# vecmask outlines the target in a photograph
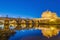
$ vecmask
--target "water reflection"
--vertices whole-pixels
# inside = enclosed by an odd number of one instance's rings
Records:
[[[37,30],[34,29],[30,30],[23,30],[17,31],[16,29],[16,33],[13,37],[12,35],[9,40],[31,40],[29,39],[34,40],[60,40],[60,33],[56,36],[54,36],[50,38],[48,38],[42,35],[41,30]]]
[[[16,33],[13,37],[12,35],[9,40],[29,40],[29,39],[33,40],[37,39],[35,40],[60,40],[60,35],[59,30],[60,32],[59,27],[60,25],[39,25],[37,29],[34,29],[34,26],[32,29],[26,30],[28,29],[22,30],[17,31],[16,29]],[[45,37],[48,36],[50,38]],[[32,38],[31,39],[31,37],[32,37]]]
[[[14,32],[17,32],[9,38],[9,40],[27,40],[27,37],[32,40],[35,40],[36,39],[36,40],[44,39],[45,40],[45,39],[47,40],[47,39],[50,39],[51,38],[51,40],[55,40],[53,38],[59,39],[60,40],[59,38],[60,38],[60,33],[59,32],[60,31],[59,28],[60,28],[60,25],[40,25],[38,26],[37,24],[36,26],[31,26],[30,28],[29,26],[25,26],[24,28],[23,25],[18,28],[22,29],[18,31],[18,30],[15,29],[13,26],[10,27],[10,30],[15,30]],[[9,32],[10,35],[10,32]],[[33,37],[31,38],[31,37]],[[23,27],[23,28],[22,28]],[[7,32],[8,33],[8,32]],[[47,38],[48,37],[48,38]]]
[[[38,30],[33,29],[29,30],[24,30],[16,31],[16,34],[15,35],[10,37],[10,40],[18,40],[19,38],[19,40],[23,39],[23,37],[35,36],[41,36],[41,30]]]

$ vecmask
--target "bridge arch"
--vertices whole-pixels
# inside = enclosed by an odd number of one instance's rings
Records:
[[[9,27],[11,27],[16,28],[17,24],[16,20],[15,19],[11,19],[9,22]]]

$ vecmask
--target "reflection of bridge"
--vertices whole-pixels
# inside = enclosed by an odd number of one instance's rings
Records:
[[[4,27],[4,29],[9,30],[9,27],[13,27],[18,30],[23,29],[27,28],[25,29],[29,28],[27,29],[32,28],[35,26],[38,27],[39,21],[37,21],[30,19],[26,19],[16,18],[12,18],[4,17],[0,17],[0,25],[3,25]]]

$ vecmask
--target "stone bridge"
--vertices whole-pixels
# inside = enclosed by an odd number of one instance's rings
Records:
[[[60,18],[56,19],[47,19],[49,18],[45,19],[41,18],[39,20],[35,20],[38,18],[34,19],[32,19],[24,18],[26,19],[22,18],[14,18],[4,17],[0,17],[0,27],[1,25],[5,27],[3,29],[7,30],[11,29],[9,28],[12,27],[16,30],[27,29],[41,27],[39,28],[44,27],[42,28],[46,27],[44,28],[50,28],[51,26],[56,27],[60,29]]]
[[[14,29],[18,30],[22,29],[26,29],[38,27],[39,21],[34,20],[30,19],[18,18],[12,18],[4,17],[0,17],[0,26],[3,25],[5,30],[9,30],[11,28],[9,27],[14,27]]]

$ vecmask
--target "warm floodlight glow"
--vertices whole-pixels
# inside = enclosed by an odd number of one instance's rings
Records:
[[[46,28],[45,26],[43,26],[44,24],[42,26],[42,28],[40,25],[39,28],[35,28],[38,29],[42,30],[43,35],[49,38],[50,37],[55,36],[59,33],[59,29],[57,29],[57,25],[55,28],[55,24],[58,24],[56,20],[60,20],[59,19],[56,14],[56,13],[50,11],[46,11],[42,13],[42,18],[39,19],[39,20],[41,23],[47,23],[47,24]],[[39,18],[34,19],[37,20]],[[48,26],[49,23],[50,26]]]
[[[42,30],[42,33],[45,36],[49,38],[49,37],[52,37],[58,35],[59,32],[60,31],[60,18],[57,17],[56,13],[54,13],[50,11],[43,12],[43,14],[42,14],[42,18],[24,19],[24,18],[9,18],[9,17],[0,17],[0,25],[2,25],[3,24],[4,26],[3,30],[0,29],[1,32],[0,32],[2,34],[2,33],[7,33],[10,34],[15,32],[15,30],[22,30],[24,32],[24,30],[21,29],[29,29],[30,30],[30,29],[32,30],[31,28],[35,29],[36,30],[36,29]],[[14,29],[10,30],[10,26],[14,26]],[[3,38],[4,36],[2,37]],[[11,32],[11,31],[13,31]],[[2,20],[3,20],[3,21]],[[3,34],[4,35],[4,34]],[[7,36],[7,35],[6,35]],[[9,36],[9,35],[8,36]]]

